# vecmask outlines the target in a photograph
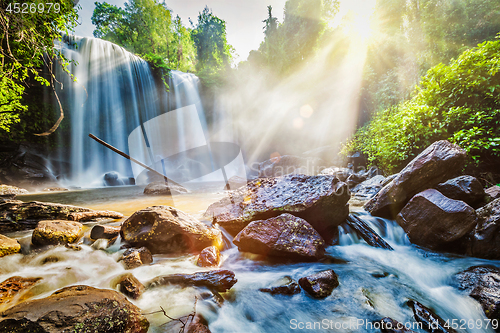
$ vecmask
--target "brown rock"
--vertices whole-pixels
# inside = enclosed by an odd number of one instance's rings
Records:
[[[233,242],[238,246],[239,250],[274,257],[282,257],[295,260],[316,260],[322,257],[324,253],[325,242],[316,230],[308,223],[304,220],[290,214],[282,214],[280,216],[261,221],[256,221],[252,222],[247,226],[234,238]]]
[[[40,220],[71,220],[75,221],[96,219],[101,217],[110,218],[122,218],[124,214],[110,211],[94,211],[90,209],[68,205],[57,204],[53,203],[33,202],[24,202],[15,200],[0,203],[0,232],[7,232],[30,229],[34,229]]]
[[[94,225],[91,231],[90,238],[93,239],[111,239],[115,238],[119,235],[121,227],[121,226],[98,225],[97,225]]]
[[[485,190],[485,192],[490,198],[490,200],[494,200],[500,198],[500,186],[496,185]]]
[[[489,259],[500,259],[500,198],[491,202],[485,206],[477,210],[478,223],[470,238],[470,242],[467,254],[471,256]]]
[[[166,184],[165,181],[156,181],[158,182],[153,182],[148,184],[145,188],[143,193],[146,195],[161,195],[182,194],[189,193],[189,191],[185,188],[181,186],[170,184]]]
[[[205,247],[214,245],[219,246],[222,241],[222,236],[220,230],[216,228],[210,228],[201,222],[189,215],[175,208],[167,206],[153,206],[136,212],[123,223],[121,229],[121,236],[123,240],[132,245],[140,247],[145,246],[154,254],[159,253],[192,252],[202,251]]]
[[[45,298],[27,301],[17,305],[5,311],[0,314],[0,331],[20,333],[25,332],[48,333],[79,332],[109,332],[132,333],[147,333],[150,322],[141,314],[141,310],[131,303],[122,295],[114,290],[102,289],[79,285],[67,287],[59,290]]]
[[[202,317],[199,315],[195,315],[191,322],[189,323],[187,333],[211,333],[211,332],[208,326],[208,322]]]
[[[404,324],[392,319],[388,317],[386,317],[381,320],[381,332],[384,333],[416,333],[415,331],[405,328]]]
[[[437,190],[447,197],[451,199],[464,201],[471,206],[475,207],[485,199],[485,192],[482,185],[475,177],[467,175],[463,175],[449,180],[443,183],[438,184],[435,188]]]
[[[205,267],[218,266],[220,262],[220,253],[216,246],[211,246],[202,250],[197,261],[197,265],[203,267]]]
[[[56,221],[40,221],[32,234],[32,243],[35,245],[54,245],[71,243],[75,243],[83,237],[83,226],[81,223],[72,221],[54,220]]]
[[[330,269],[299,279],[299,285],[309,294],[313,297],[318,299],[327,297],[331,294],[333,290],[339,285],[338,276],[333,270]]]
[[[365,204],[364,208],[373,215],[383,217],[394,218],[409,200],[415,195],[420,192],[433,187],[457,175],[462,169],[466,160],[466,152],[460,147],[445,140],[435,142],[416,157],[387,185]]]
[[[211,219],[225,229],[234,236],[238,233],[252,221],[265,220],[286,213],[292,214],[305,220],[315,228],[323,238],[328,240],[338,233],[338,226],[345,221],[348,215],[349,208],[347,203],[350,197],[347,185],[334,176],[321,176],[289,175],[285,177],[257,179],[250,182],[246,186],[231,192],[226,197],[210,206],[205,213],[205,217]]]
[[[473,230],[477,222],[476,215],[474,209],[462,201],[453,200],[446,197],[436,190],[429,189],[414,196],[403,209],[397,217],[398,224],[404,229],[412,243],[432,249],[437,250],[457,251],[463,244],[453,244],[457,241]]]
[[[142,247],[137,249],[135,248],[130,248],[126,250],[123,254],[121,259],[125,265],[126,269],[133,269],[145,265],[149,264],[153,262],[153,258],[151,253],[146,247]]]
[[[21,250],[21,246],[17,240],[15,239],[10,238],[1,234],[0,235],[0,257],[2,257],[10,254],[19,253]]]
[[[175,274],[156,277],[147,284],[147,288],[151,288],[164,285],[172,284],[179,285],[184,287],[191,286],[205,287],[218,292],[224,292],[230,289],[237,281],[234,272],[227,270],[211,270],[213,271],[199,272],[191,274]]]
[[[18,276],[14,276],[0,283],[0,312],[13,305],[18,302],[20,302],[31,296],[29,292],[30,290],[41,278],[25,278]]]
[[[145,289],[144,285],[136,278],[130,273],[126,273],[118,278],[116,283],[119,287],[119,291],[128,297],[133,299],[137,299],[141,296]]]

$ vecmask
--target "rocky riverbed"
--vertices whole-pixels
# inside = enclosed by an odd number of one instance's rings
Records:
[[[384,177],[372,172],[354,173],[348,169],[324,170],[321,175],[296,174],[279,177],[262,176],[233,192],[209,187],[183,193],[174,198],[158,193],[154,196],[144,195],[141,187],[128,187],[75,191],[3,198],[0,204],[2,233],[0,240],[0,331],[17,332],[253,332],[321,331],[333,332],[495,332],[500,325],[500,266],[496,241],[500,201],[495,188],[484,190],[473,177],[461,174],[465,153],[457,147],[441,140],[428,148],[397,175]],[[398,323],[408,328],[397,329]]]

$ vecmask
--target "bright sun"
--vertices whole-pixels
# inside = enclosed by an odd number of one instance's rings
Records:
[[[368,39],[372,36],[373,32],[371,21],[372,15],[375,8],[376,0],[341,0],[339,12],[331,24],[333,28],[342,24],[344,32],[348,35],[353,35],[358,36],[364,41]]]

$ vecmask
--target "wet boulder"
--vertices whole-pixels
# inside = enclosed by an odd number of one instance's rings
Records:
[[[485,206],[477,210],[478,223],[469,239],[469,247],[466,253],[471,256],[489,259],[500,259],[500,198],[491,202]]]
[[[462,169],[465,164],[466,158],[466,152],[460,147],[444,140],[433,143],[410,162],[391,182],[384,187],[369,201],[365,204],[364,208],[373,215],[388,218],[394,218],[409,200],[415,195],[420,192],[433,187],[457,175]]]
[[[283,214],[276,217],[265,220],[251,222],[233,240],[234,244],[237,245],[240,251],[248,252],[265,255],[271,257],[278,257],[301,261],[301,260],[310,261],[319,260],[324,254],[325,242],[316,230],[308,223],[305,220],[290,214]]]
[[[416,332],[410,329],[406,328],[404,324],[393,319],[388,317],[386,317],[381,320],[381,332],[384,333],[416,333]]]
[[[203,267],[207,267],[218,266],[220,262],[220,253],[217,247],[213,246],[211,246],[202,250],[199,256],[197,261],[197,265]]]
[[[285,155],[272,158],[259,164],[259,178],[278,177],[290,174],[301,174],[314,175],[320,166],[324,166],[326,163],[319,158],[311,157],[307,158],[303,157],[289,155]]]
[[[492,266],[473,266],[462,272],[458,273],[455,277],[459,289],[464,290],[473,298],[479,302],[487,318],[492,319],[500,320],[500,269]]]
[[[411,299],[408,304],[413,311],[415,320],[421,323],[423,327],[428,328],[427,330],[432,332],[439,333],[456,333],[456,331],[447,325],[445,321],[431,310],[420,303]]]
[[[150,183],[145,187],[143,194],[147,195],[161,195],[182,194],[189,193],[189,191],[184,187],[177,185],[172,184],[168,184],[164,181],[158,181]]]
[[[299,279],[299,285],[309,294],[313,297],[319,299],[324,298],[330,295],[335,288],[339,285],[338,276],[333,270],[330,269],[308,276]]]
[[[9,307],[13,305],[13,302],[19,302],[24,300],[32,296],[30,291],[38,282],[41,278],[37,277],[33,278],[26,278],[18,276],[14,276],[7,279],[0,283],[0,312]]]
[[[99,289],[87,286],[79,285],[64,288],[57,291],[45,298],[27,301],[19,304],[5,311],[0,314],[0,332],[22,333],[26,332],[47,333],[80,332],[110,332],[133,333],[147,333],[149,326],[149,322],[141,313],[140,309],[128,301],[126,297],[115,291],[107,289]]]
[[[276,294],[285,295],[294,295],[300,293],[301,291],[299,284],[289,276],[285,276],[285,277],[276,283],[272,286],[265,288],[258,289],[262,292],[270,293],[272,295],[278,295]]]
[[[351,193],[353,193],[353,199],[360,200],[360,201],[364,200],[368,200],[374,196],[382,189],[382,185],[386,178],[381,175],[377,175],[373,177],[362,182],[351,189]]]
[[[500,186],[496,185],[485,190],[486,195],[489,197],[490,201],[493,200],[500,198]]]
[[[334,176],[321,176],[290,175],[282,177],[251,180],[246,186],[235,191],[231,191],[226,197],[210,206],[205,213],[205,217],[211,219],[225,229],[234,236],[238,233],[252,221],[265,220],[286,213],[302,218],[314,227],[324,239],[328,240],[338,231],[337,226],[344,222],[349,213],[348,202],[350,195],[347,185]]]
[[[15,239],[10,238],[1,234],[0,235],[0,257],[2,257],[11,254],[19,253],[21,250],[21,246],[19,242]]]
[[[60,204],[39,202],[35,201],[31,202],[26,202],[15,200],[0,203],[0,232],[9,232],[30,229],[34,229],[40,220],[60,220],[83,221],[93,220],[101,218],[109,218],[118,219],[123,217],[123,214],[111,211],[97,211],[86,208]]]
[[[145,246],[140,248],[130,248],[126,250],[122,255],[120,261],[122,261],[126,269],[133,269],[139,267],[143,265],[147,265],[153,262],[153,258],[151,253]]]
[[[454,243],[473,230],[477,222],[475,210],[471,207],[462,201],[449,199],[436,190],[429,189],[414,196],[403,209],[397,217],[398,224],[404,229],[412,243],[432,249],[439,250],[457,251],[461,244]]]
[[[209,246],[221,244],[222,240],[221,231],[217,228],[212,228],[207,226],[193,217],[175,208],[167,206],[152,206],[136,212],[131,216],[122,224],[120,233],[123,240],[133,246],[138,247],[146,246],[153,254],[161,253],[198,252]]]
[[[200,272],[189,274],[175,274],[163,276],[159,276],[150,281],[147,285],[147,288],[152,288],[160,286],[172,284],[184,287],[194,286],[199,287],[203,287],[220,292],[225,292],[230,289],[237,281],[234,272],[227,270],[211,270],[213,271]]]
[[[195,315],[193,319],[191,320],[187,326],[187,333],[211,333],[211,332],[208,326],[208,322],[201,316],[199,315]]]
[[[40,246],[49,245],[54,245],[72,243],[78,242],[83,236],[83,225],[79,222],[59,220],[55,220],[53,221],[40,221],[32,234],[32,244]]]
[[[115,283],[115,287],[117,286],[119,291],[126,296],[133,299],[137,299],[141,296],[145,289],[144,285],[131,273],[127,273],[122,275],[117,279]]]
[[[355,187],[357,185],[367,180],[368,175],[365,173],[359,173],[355,174],[351,174],[346,180],[346,182],[350,189]]]
[[[435,188],[437,190],[447,197],[451,199],[464,201],[471,206],[475,207],[485,199],[485,192],[482,185],[475,177],[467,175],[463,175],[449,180],[443,183],[438,184]]]

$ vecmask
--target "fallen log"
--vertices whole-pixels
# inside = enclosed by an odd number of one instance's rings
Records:
[[[346,221],[347,225],[354,229],[358,235],[362,238],[370,245],[374,247],[386,249],[390,250],[394,250],[388,243],[371,228],[370,229],[369,225],[357,216],[350,213]]]
[[[76,212],[68,214],[68,220],[77,221],[83,221],[92,220],[98,218],[108,218],[119,219],[123,218],[123,214],[117,212],[111,211],[91,211],[87,212]]]

